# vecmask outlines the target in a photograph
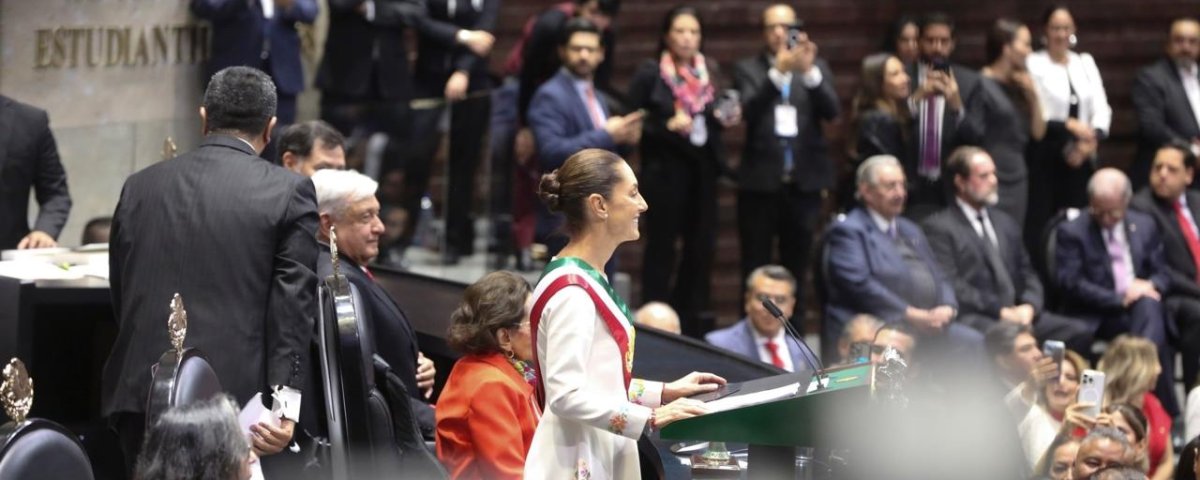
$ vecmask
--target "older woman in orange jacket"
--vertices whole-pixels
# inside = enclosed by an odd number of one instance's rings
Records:
[[[456,479],[522,479],[525,460],[540,414],[531,384],[534,380],[533,367],[528,363],[532,358],[528,305],[531,289],[524,279],[512,273],[500,271],[489,274],[467,288],[462,305],[453,313],[448,339],[450,346],[465,354],[452,369],[436,409],[436,455]]]

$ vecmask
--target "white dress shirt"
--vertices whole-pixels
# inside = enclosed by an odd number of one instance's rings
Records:
[[[1181,64],[1177,64],[1177,70],[1184,89],[1186,93],[1194,118],[1200,121],[1200,78],[1198,78],[1197,64],[1193,62],[1187,65]]]
[[[867,207],[867,211],[877,227],[886,234],[890,235],[896,228],[896,223],[894,219],[890,220],[885,219],[884,217],[873,210]]]
[[[987,231],[987,238],[992,242],[993,246],[998,248],[996,233],[986,209],[982,210],[977,210],[965,202],[960,198],[956,197],[956,201],[958,205],[971,224],[977,235],[983,237],[984,231]],[[980,224],[979,217],[982,212],[984,221]]]
[[[1045,121],[1063,121],[1067,120],[1070,104],[1070,90],[1073,85],[1079,102],[1079,120],[1084,121],[1107,136],[1112,120],[1112,110],[1108,103],[1107,96],[1100,73],[1092,56],[1086,53],[1067,52],[1067,65],[1056,64],[1045,50],[1040,50],[1027,56],[1027,68],[1036,86]]]

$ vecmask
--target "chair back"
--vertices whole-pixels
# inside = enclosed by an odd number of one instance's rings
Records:
[[[147,402],[147,411],[146,428],[151,428],[163,413],[173,407],[187,405],[195,402],[208,400],[224,391],[214,370],[202,352],[195,348],[188,348],[180,352],[172,349],[164,353],[152,370],[153,378]]]
[[[9,480],[72,479],[90,480],[94,478],[92,468],[84,448],[72,433],[54,422],[42,419],[29,419],[21,423],[11,422],[0,426],[0,479]]]

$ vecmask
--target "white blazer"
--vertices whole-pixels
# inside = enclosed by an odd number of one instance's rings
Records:
[[[1069,51],[1067,56],[1068,60],[1065,66],[1052,61],[1047,51],[1040,50],[1027,56],[1027,67],[1037,88],[1043,114],[1046,121],[1066,121],[1069,109],[1070,89],[1073,85],[1079,100],[1079,120],[1084,121],[1107,136],[1112,120],[1112,110],[1109,104],[1101,76],[1093,57],[1089,54]]]

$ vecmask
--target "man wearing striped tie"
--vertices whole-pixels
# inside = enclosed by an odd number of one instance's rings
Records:
[[[919,46],[921,60],[909,66],[912,96],[908,105],[914,117],[912,136],[917,154],[913,159],[914,165],[906,165],[905,170],[912,180],[912,187],[909,191],[906,216],[919,220],[947,204],[951,194],[949,182],[942,179],[943,160],[957,147],[963,145],[977,145],[984,134],[982,119],[970,117],[964,107],[979,83],[979,74],[975,71],[949,61],[955,46],[955,28],[953,19],[944,13],[931,13],[920,21]]]

